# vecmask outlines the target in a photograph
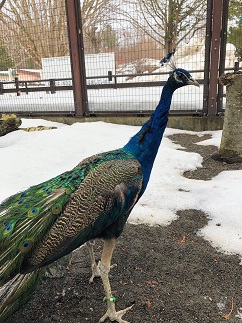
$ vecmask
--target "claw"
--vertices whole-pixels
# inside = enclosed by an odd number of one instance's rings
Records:
[[[131,309],[132,309],[133,305],[117,312],[115,311],[111,311],[110,307],[105,314],[99,321],[99,323],[104,322],[108,317],[110,320],[111,321],[116,321],[120,323],[129,323],[129,322],[122,319],[122,316],[128,311]]]

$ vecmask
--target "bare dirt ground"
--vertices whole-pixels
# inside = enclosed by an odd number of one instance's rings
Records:
[[[117,299],[116,306],[118,310],[134,304],[133,308],[122,318],[132,323],[154,323],[158,322],[171,323],[197,323],[242,322],[242,268],[239,257],[235,255],[226,255],[213,248],[210,244],[197,234],[198,230],[205,226],[209,220],[203,212],[196,210],[187,210],[178,212],[178,219],[165,227],[150,227],[143,225],[135,225],[127,224],[122,235],[118,240],[113,259],[113,263],[118,265],[110,270],[110,278],[113,294]],[[101,280],[97,278],[93,284],[89,284],[90,272],[90,266],[87,251],[83,248],[72,254],[73,262],[69,269],[64,272],[64,277],[47,278],[36,290],[29,302],[9,319],[6,323],[30,323],[35,322],[48,323],[52,322],[75,323],[97,323],[106,310],[106,305],[103,301],[103,290]],[[206,139],[207,136],[201,137],[190,135],[179,134],[169,137],[175,142],[180,144],[189,151],[197,152],[204,157],[203,167],[193,172],[186,172],[183,176],[196,179],[209,180],[223,170],[242,169],[242,164],[227,164],[213,158],[213,154],[217,153],[217,148],[213,146],[199,146],[193,143]],[[96,256],[100,258],[102,242],[96,244]],[[66,288],[64,297],[56,295]]]

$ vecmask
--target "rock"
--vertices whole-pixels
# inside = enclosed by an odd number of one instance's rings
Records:
[[[14,131],[18,129],[18,128],[21,124],[21,119],[15,115],[13,114],[0,114],[0,136],[3,136],[8,133]]]

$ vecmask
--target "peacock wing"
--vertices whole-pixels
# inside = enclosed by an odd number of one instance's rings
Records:
[[[129,159],[127,160],[112,160],[101,163],[86,176],[78,189],[72,195],[61,215],[54,224],[45,238],[36,248],[28,261],[28,266],[27,271],[48,264],[69,253],[90,239],[101,236],[103,231],[111,225],[129,213],[138,199],[142,186],[143,177],[140,164],[136,159]]]
[[[21,270],[23,265],[36,247],[42,240],[53,224],[59,217],[73,193],[77,190],[87,174],[101,162],[101,158],[96,155],[84,160],[72,170],[55,177],[43,183],[31,187],[25,191],[15,194],[4,201],[0,206],[0,286],[4,285],[12,277]]]

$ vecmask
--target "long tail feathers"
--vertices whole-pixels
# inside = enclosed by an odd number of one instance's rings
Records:
[[[13,279],[0,288],[0,323],[4,323],[8,317],[21,307],[25,303],[26,303],[35,289],[39,276],[39,270],[26,274],[20,274],[16,275]]]

